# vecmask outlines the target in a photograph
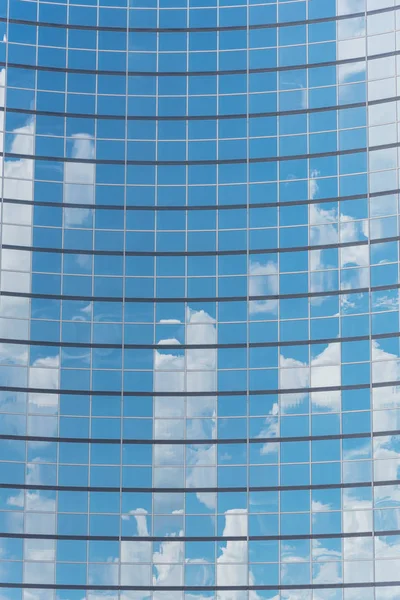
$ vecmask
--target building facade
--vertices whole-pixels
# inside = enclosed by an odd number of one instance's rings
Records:
[[[395,600],[400,598],[400,489],[399,194],[400,0],[134,0],[82,0],[56,1],[0,0],[1,231],[0,370],[0,600],[266,600]]]

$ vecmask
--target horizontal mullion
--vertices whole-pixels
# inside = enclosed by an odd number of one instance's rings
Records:
[[[373,105],[382,104],[398,101],[400,96],[393,97],[354,103],[312,108],[308,108],[254,113],[221,114],[213,115],[173,115],[167,116],[153,115],[149,116],[145,115],[124,115],[76,113],[9,107],[0,107],[0,112],[21,114],[41,116],[50,116],[64,118],[68,117],[75,118],[87,118],[100,120],[139,121],[200,121],[205,120],[210,121],[215,120],[248,119],[270,117],[302,115],[358,108],[362,108]],[[230,96],[236,95],[234,94],[227,94]]]
[[[345,532],[341,533],[335,533],[279,535],[273,535],[225,536],[149,536],[125,536],[73,535],[51,534],[6,533],[0,532],[0,538],[10,539],[72,540],[77,541],[114,541],[155,542],[174,542],[178,543],[195,541],[199,542],[208,541],[216,541],[220,542],[239,541],[245,542],[250,541],[278,541],[324,539],[371,538],[381,536],[395,536],[400,535],[400,530],[392,530],[388,531],[370,531],[350,533]]]
[[[100,120],[145,121],[185,121],[216,120],[227,120],[243,118],[248,119],[269,117],[288,116],[300,115],[351,109],[390,103],[398,101],[400,96],[383,98],[361,102],[311,108],[293,109],[289,110],[254,113],[221,114],[215,115],[172,115],[168,116],[152,115],[124,115],[75,113],[11,107],[0,107],[0,112],[15,113],[20,114],[46,116],[51,116],[63,118],[69,117],[74,118],[87,118]]]
[[[63,248],[55,248],[28,246],[24,246],[12,244],[2,244],[3,249],[34,252],[49,253],[92,255],[107,256],[169,256],[173,257],[186,256],[225,256],[271,254],[281,253],[302,252],[307,251],[365,246],[390,242],[395,242],[400,240],[400,236],[392,236],[385,238],[379,238],[368,240],[357,240],[346,242],[339,242],[336,244],[320,244],[304,246],[282,247],[278,247],[263,249],[253,249],[202,251],[136,251],[114,250],[97,250],[93,249],[87,250]],[[314,227],[311,225],[304,224],[304,227]],[[155,234],[160,232],[155,230]],[[268,227],[265,231],[269,231]]]
[[[244,164],[275,163],[290,161],[342,156],[393,149],[400,147],[400,142],[374,146],[368,146],[350,149],[308,154],[284,155],[278,155],[270,157],[252,158],[244,157],[232,159],[198,160],[172,161],[146,161],[115,159],[90,159],[66,157],[57,157],[6,152],[0,152],[0,156],[5,159],[36,160],[50,162],[80,164],[142,166],[200,166]]]
[[[62,437],[4,434],[0,434],[0,440],[38,442],[63,443],[99,444],[122,445],[204,445],[209,446],[214,445],[247,444],[275,444],[289,442],[307,442],[340,440],[361,439],[367,439],[383,437],[400,436],[400,430],[388,430],[382,431],[361,433],[333,434],[303,436],[240,438],[186,439],[141,439],[137,438],[133,439],[117,438],[76,438]],[[123,417],[119,417],[112,420],[123,420]]]
[[[83,208],[86,210],[112,210],[169,212],[170,211],[209,211],[213,210],[218,211],[242,209],[282,208],[290,206],[300,206],[314,204],[322,204],[336,202],[344,202],[369,198],[383,197],[400,193],[400,188],[389,190],[385,190],[381,192],[377,192],[344,196],[337,196],[325,198],[319,198],[278,202],[251,203],[200,205],[114,205],[86,203],[58,202],[38,200],[22,200],[10,198],[3,198],[3,203],[8,204],[25,205],[34,207],[37,206],[45,206],[61,208]],[[111,194],[114,186],[110,184],[109,189]]]
[[[244,486],[220,487],[216,486],[208,487],[141,487],[107,486],[74,486],[27,484],[21,484],[1,482],[0,489],[13,489],[43,491],[71,491],[94,492],[110,492],[171,493],[197,493],[236,492],[257,491],[261,492],[276,491],[296,491],[315,490],[338,489],[367,488],[377,487],[396,486],[400,484],[400,479],[392,480],[345,483],[341,482],[329,484],[319,484],[264,486]]]
[[[383,382],[329,386],[312,387],[302,388],[268,389],[260,389],[220,391],[216,390],[206,391],[184,391],[180,392],[176,391],[142,391],[112,390],[108,391],[87,389],[83,390],[75,389],[45,388],[36,388],[24,386],[0,386],[0,391],[47,394],[63,395],[104,396],[110,397],[114,396],[139,397],[184,397],[225,396],[268,395],[277,395],[282,394],[287,395],[300,393],[304,394],[316,392],[327,392],[349,390],[356,390],[389,387],[398,387],[400,382],[397,380]]]
[[[394,50],[389,52],[344,59],[340,59],[333,61],[328,61],[317,63],[308,63],[284,66],[251,68],[244,69],[201,71],[146,71],[112,70],[84,69],[62,67],[53,67],[49,66],[15,63],[1,61],[0,66],[8,68],[18,68],[39,71],[85,74],[121,76],[160,77],[186,77],[199,76],[246,75],[258,73],[266,73],[310,69],[350,64],[391,57],[396,56],[400,54],[400,50]]]
[[[395,338],[400,337],[400,331],[394,331],[394,332],[356,336],[296,340],[265,342],[243,342],[219,344],[167,344],[161,343],[149,344],[115,343],[77,342],[71,342],[21,339],[17,338],[0,338],[0,344],[8,344],[56,347],[61,347],[111,349],[139,349],[168,350],[231,349],[289,347],[296,346],[310,346],[314,345],[366,341]],[[157,372],[172,372],[169,370],[163,370],[161,369]],[[123,324],[121,321],[121,328]],[[386,361],[379,361],[383,363]]]
[[[43,584],[39,583],[35,584],[23,583],[4,583],[0,582],[0,588],[54,590],[79,590],[116,591],[136,591],[155,592],[166,591],[170,592],[177,591],[201,591],[205,592],[214,591],[256,591],[269,590],[273,591],[280,590],[318,590],[341,589],[375,588],[396,587],[400,586],[400,580],[394,580],[389,582],[378,582],[342,583],[298,585],[262,585],[214,586],[153,586],[104,585],[52,584]]]
[[[95,25],[76,24],[68,23],[67,24],[36,21],[12,18],[0,17],[0,22],[7,22],[11,24],[32,25],[30,26],[98,31],[108,31],[126,33],[126,32],[147,33],[180,33],[226,31],[231,31],[261,29],[273,29],[303,25],[308,25],[341,21],[356,18],[360,18],[399,10],[400,6],[393,6],[384,8],[333,16],[282,22],[259,24],[251,24],[231,26],[168,28],[159,28],[118,27]],[[223,8],[222,11],[228,10]]]

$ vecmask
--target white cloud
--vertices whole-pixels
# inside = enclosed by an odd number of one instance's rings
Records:
[[[24,542],[24,560],[45,561],[55,561],[55,541],[50,539],[51,540],[43,539],[26,539]]]
[[[269,261],[262,263],[255,261],[250,261],[249,274],[249,295],[252,297],[278,294],[279,289],[278,274],[278,267],[275,262]],[[249,310],[250,314],[259,314],[268,313],[277,314],[278,304],[278,300],[271,299],[267,300],[252,300],[249,304]]]
[[[280,362],[281,368],[279,374],[279,385],[280,389],[293,389],[327,387],[334,387],[340,385],[341,381],[340,370],[340,343],[332,342],[325,347],[320,354],[316,356],[311,360],[310,367],[305,363],[290,357],[285,357],[285,348],[281,349]],[[330,392],[328,390],[322,393],[312,393],[312,400],[314,407],[324,410],[337,410],[340,406],[340,398],[335,391]],[[285,395],[285,401],[292,407],[301,402],[305,398],[306,393],[298,392],[290,395]]]
[[[181,323],[182,322],[178,319],[160,319],[159,323],[162,324],[175,324],[180,325]]]
[[[338,22],[337,60],[341,60],[353,58],[364,57],[366,50],[366,26],[364,17],[358,17],[345,19]],[[338,67],[339,79],[339,83],[345,83],[352,80],[356,76],[365,71],[365,61],[361,60],[360,62],[344,64]],[[338,14],[343,15],[364,12],[365,8],[365,0],[338,0]],[[351,86],[347,92],[351,94]],[[351,101],[351,95],[348,100]]]
[[[309,197],[310,199],[314,199],[317,195],[319,188],[318,182],[316,178],[320,175],[319,171],[315,169],[314,168],[311,172],[309,180]],[[310,207],[312,206],[311,204]]]
[[[331,509],[331,505],[329,504],[314,500],[312,500],[312,512],[322,512],[327,511]]]
[[[81,162],[66,162],[64,169],[64,201],[68,203],[77,204],[94,204],[94,191],[95,171],[96,167],[94,163]],[[71,157],[75,159],[85,159],[89,160],[95,157],[94,141],[90,135],[82,133],[72,135],[72,148]],[[72,227],[81,225],[85,223],[91,214],[91,208],[72,208],[68,207],[64,209],[64,223],[66,227]]]
[[[60,367],[58,354],[37,359],[28,369],[28,356],[27,347],[20,345],[0,344],[0,354],[3,364],[6,358],[9,368],[2,367],[2,377],[12,386],[28,385],[49,390],[59,388],[59,377]],[[4,170],[4,197],[33,201],[33,182],[34,162],[31,158],[7,159],[0,158],[0,168]],[[4,244],[13,244],[17,239],[19,244],[30,246],[32,242],[33,208],[29,205],[5,203],[2,212],[2,239]],[[0,337],[28,339],[29,298],[1,296],[1,301],[1,317],[0,322]],[[13,292],[31,292],[30,254],[22,251],[5,251],[2,257],[2,290]],[[30,155],[34,154],[35,119],[30,116],[24,125],[15,129],[10,135],[11,140],[6,150],[15,154]],[[35,412],[56,412],[58,403],[58,396],[47,394],[33,394],[28,397],[31,408],[35,407]],[[35,419],[36,431],[29,431],[31,435],[51,435],[56,433],[56,429],[49,430],[50,423],[48,419],[42,420],[43,428],[40,427],[40,419]],[[5,69],[0,71],[0,86],[5,84]],[[4,88],[0,87],[0,105],[4,107]],[[0,112],[0,130],[4,130],[4,112]],[[4,139],[2,134],[0,138],[1,149],[4,150]],[[20,364],[23,369],[15,367]]]
[[[186,391],[200,391],[206,393],[215,390],[216,349],[188,349],[175,353],[171,350],[154,352],[155,382],[155,391],[165,392]],[[186,470],[186,486],[193,488],[209,487],[216,484],[215,446],[199,445],[191,450],[191,459]],[[184,404],[187,404],[187,399],[176,398],[172,403],[169,397],[157,397],[156,402],[157,415],[162,416],[164,420],[157,420],[157,438],[182,438],[183,417],[185,413]],[[216,331],[215,320],[203,310],[197,311],[187,308],[185,342],[190,345],[211,345],[216,343]],[[158,470],[157,479],[159,484],[171,486],[180,485],[185,478],[182,449],[180,445],[170,445],[163,459],[174,466],[174,470]],[[200,419],[193,419],[189,437],[206,438],[210,434],[204,430],[205,423]],[[194,397],[197,406],[203,406],[202,411],[197,408],[197,416],[201,415],[203,410],[209,416],[213,401],[206,397]],[[207,493],[197,492],[198,500],[211,509],[215,507],[215,496]],[[215,418],[207,419],[212,428],[211,437],[215,437],[216,423]],[[160,341],[160,345],[171,343],[171,339]],[[157,455],[165,454],[167,448],[163,447]],[[172,342],[179,348],[179,343],[175,338]],[[184,374],[185,366],[187,370],[185,379]],[[188,405],[190,417],[190,405]]]

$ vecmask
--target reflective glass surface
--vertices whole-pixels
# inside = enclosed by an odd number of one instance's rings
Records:
[[[246,0],[0,0],[0,164],[1,168],[0,343],[0,600],[400,600],[400,365],[399,294],[400,0]]]

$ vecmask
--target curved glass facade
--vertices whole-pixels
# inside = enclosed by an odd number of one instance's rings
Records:
[[[58,2],[0,0],[1,241],[0,360],[0,600],[254,600],[395,600],[400,598],[400,470],[399,198],[400,0],[206,0],[120,0],[73,0]]]

